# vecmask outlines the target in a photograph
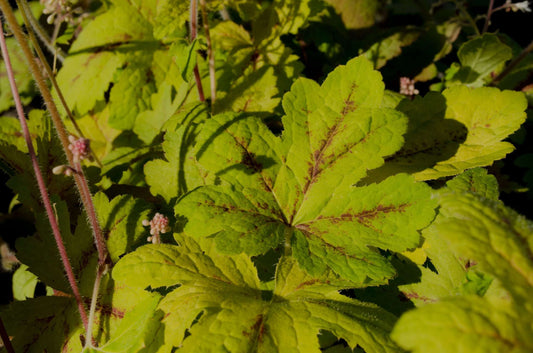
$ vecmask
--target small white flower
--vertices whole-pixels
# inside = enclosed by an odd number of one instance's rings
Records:
[[[513,10],[515,11],[530,12],[532,11],[530,7],[529,6],[529,1],[523,1],[518,3],[512,4],[513,6]]]
[[[512,3],[512,0],[507,0],[504,6],[508,7],[507,8],[506,11],[507,11],[511,10],[515,12],[519,11],[526,12],[530,12],[532,11],[530,7],[529,8],[530,1],[524,1],[516,3]]]

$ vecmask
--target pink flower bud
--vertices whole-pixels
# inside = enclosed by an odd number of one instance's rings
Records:
[[[415,81],[407,77],[401,77],[400,80],[400,94],[405,94],[403,95],[411,96],[419,94],[419,91],[414,87]]]
[[[91,142],[87,139],[82,138],[76,139],[73,135],[69,136],[70,145],[68,147],[71,151],[73,155],[74,162],[79,162],[84,159],[88,157],[89,153],[89,142]]]
[[[150,232],[151,236],[147,238],[147,241],[151,242],[155,244],[161,242],[160,237],[160,233],[166,233],[170,231],[169,221],[167,217],[159,213],[156,213],[150,222],[146,219],[142,221],[143,226],[150,226]]]

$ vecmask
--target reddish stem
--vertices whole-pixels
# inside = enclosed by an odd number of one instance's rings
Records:
[[[0,336],[2,340],[3,344],[6,349],[8,353],[15,353],[14,349],[11,343],[11,341],[3,323],[3,322],[0,316]]]
[[[211,40],[209,26],[207,12],[207,6],[205,0],[200,0],[200,4],[204,29],[207,45],[209,68],[211,96],[211,106],[213,111],[214,106],[216,99],[216,87],[215,64],[215,60],[214,53]]]
[[[79,290],[60,232],[53,210],[35,152],[32,143],[29,131],[24,114],[22,105],[14,77],[12,68],[4,35],[2,30],[0,30],[0,45],[6,68],[8,78],[11,88],[19,121],[23,131],[23,135],[26,142],[40,193],[60,255],[67,277],[77,303],[80,316],[86,330],[88,323],[87,316]],[[0,29],[3,25],[0,19]]]
[[[67,157],[70,166],[74,166],[75,162],[71,153],[68,148],[69,144],[68,134],[64,126],[59,113],[46,82],[43,74],[37,64],[38,61],[34,57],[28,45],[27,40],[21,28],[18,24],[13,12],[7,0],[0,0],[0,7],[27,61],[27,63],[45,102],[57,133]],[[86,179],[82,173],[75,173],[74,178],[82,200],[85,210],[94,209],[91,194],[90,194]],[[105,240],[103,238],[97,218],[94,216],[94,212],[90,213],[86,213],[91,219],[91,225],[93,229],[93,234],[95,238],[95,242],[99,248],[99,260],[103,261],[107,252]]]
[[[189,32],[191,44],[196,38],[197,36],[198,19],[198,15],[197,0],[190,0],[190,18],[189,25],[190,33]],[[200,101],[205,102],[205,97],[198,68],[198,64],[196,64],[193,70],[199,97]]]
[[[493,12],[494,0],[490,0],[488,9],[482,33],[484,33],[487,31],[490,24],[490,19]]]
[[[106,263],[107,255],[107,251],[105,242],[104,237],[99,224],[93,202],[88,202],[84,204],[92,229],[95,235],[95,242],[98,254],[99,265],[103,265]],[[82,195],[82,199],[88,200],[91,199],[91,195],[86,178],[81,165],[79,162],[75,162],[74,166],[77,172],[76,176],[82,180],[79,184],[80,190],[79,190]]]

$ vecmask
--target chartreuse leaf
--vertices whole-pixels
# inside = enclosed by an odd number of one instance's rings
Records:
[[[254,266],[247,256],[239,255],[231,257],[220,255],[208,249],[204,252],[192,252],[186,248],[170,245],[148,245],[128,254],[118,263],[113,272],[116,282],[140,288],[181,285],[162,300],[158,308],[165,313],[163,321],[166,342],[186,352],[218,352],[222,351],[241,352],[291,352],[295,351],[320,352],[317,336],[323,329],[345,339],[352,348],[359,345],[369,352],[393,352],[397,349],[387,336],[396,318],[378,307],[345,297],[337,293],[337,287],[330,286],[327,278],[313,278],[300,269],[294,260],[285,257],[278,265],[274,292],[267,295],[262,291]]]
[[[33,79],[25,60],[23,53],[15,38],[7,38],[6,43],[11,60],[13,72],[21,100],[24,105],[30,103],[33,97],[37,93],[33,83]],[[2,79],[0,82],[0,112],[7,110],[15,105],[11,91],[10,85],[8,79]],[[6,77],[7,74],[5,66],[2,59],[2,63],[0,67],[0,77]]]
[[[413,101],[403,100],[397,108],[409,116],[409,126],[404,147],[395,155],[389,159],[383,167],[370,173],[367,182],[381,180],[386,176],[401,172],[413,173],[417,180],[426,180],[459,174],[466,169],[489,165],[494,161],[504,157],[514,149],[510,143],[501,141],[518,129],[525,120],[527,103],[522,93],[510,91],[501,91],[495,88],[483,87],[474,89],[463,86],[456,86],[445,90],[442,95],[430,93],[423,98],[417,98]]]
[[[82,351],[86,353],[103,352],[109,353],[130,352],[137,352],[147,344],[138,338],[143,337],[147,339],[154,335],[154,328],[159,326],[159,317],[154,317],[154,313],[161,297],[157,295],[153,295],[140,302],[132,310],[127,312],[124,317],[120,322],[112,338],[103,345],[96,347],[91,347]]]
[[[49,118],[43,110],[33,110],[28,114],[30,131],[43,175],[49,194],[54,195],[59,195],[61,198],[70,202],[77,202],[78,198],[75,192],[74,183],[73,179],[62,175],[58,176],[52,174],[53,167],[66,163],[66,157],[60,142]],[[19,201],[29,207],[35,212],[44,211],[42,200],[35,178],[30,158],[27,154],[23,154],[15,151],[8,146],[2,158],[6,157],[6,161],[14,175],[6,183],[18,196]],[[0,146],[0,151],[4,150]],[[20,151],[26,152],[26,149]],[[22,140],[22,133],[20,137]]]
[[[116,262],[122,255],[133,250],[137,246],[141,244],[145,241],[146,232],[142,224],[142,220],[147,218],[149,205],[140,199],[135,199],[128,195],[117,196],[110,201],[102,192],[94,195],[93,200],[98,216],[102,231],[107,239],[107,248],[111,261]]]
[[[441,215],[435,224],[431,227],[436,234],[447,242],[450,249],[458,256],[476,264],[476,268],[496,278],[507,292],[505,295],[480,297],[483,291],[476,296],[450,297],[405,314],[399,321],[393,333],[393,337],[402,347],[417,352],[429,351],[446,352],[468,351],[475,352],[525,352],[533,350],[533,330],[530,323],[533,312],[533,303],[530,295],[533,285],[532,238],[533,224],[504,206],[501,202],[492,200],[469,193],[446,192],[441,195]]]
[[[279,106],[281,94],[287,90],[303,68],[296,55],[284,45],[280,38],[283,34],[294,33],[307,22],[308,18],[318,12],[323,7],[319,2],[303,0],[289,2],[277,1],[261,4],[253,3],[238,4],[243,16],[251,17],[252,29],[250,34],[241,26],[233,22],[225,21],[214,26],[212,33],[213,42],[216,49],[220,50],[217,56],[220,77],[217,81],[217,97],[215,107],[215,112],[233,111],[260,112],[270,112]]]
[[[183,80],[175,75],[178,66],[168,56],[167,65],[158,65],[161,57],[167,55],[174,46],[161,41],[173,39],[177,34],[187,34],[183,31],[176,32],[178,27],[183,26],[185,18],[182,13],[163,11],[173,6],[183,9],[181,2],[172,0],[159,2],[156,7],[154,1],[143,1],[132,3],[125,0],[114,0],[109,4],[109,8],[90,21],[73,44],[69,54],[58,75],[58,81],[68,103],[72,110],[83,116],[89,113],[93,114],[108,106],[109,112],[107,123],[111,127],[122,130],[135,128],[138,115],[151,110],[161,110],[161,106],[152,106],[155,94],[161,89],[160,85],[166,81],[165,76],[174,77],[173,82],[180,91],[178,102],[184,101],[182,95],[188,96],[189,87],[183,85]],[[173,114],[165,111],[159,121]],[[76,95],[77,91],[86,91],[84,95]],[[142,136],[143,139],[152,141],[149,136]],[[168,20],[162,21],[163,15]]]
[[[424,352],[436,352],[440,353],[457,352],[490,353],[495,352],[530,352],[533,348],[530,315],[523,313],[519,307],[513,305],[507,306],[492,302],[476,296],[468,296],[448,299],[433,305],[428,305],[403,315],[391,335],[402,347],[415,353]]]
[[[58,82],[69,106],[80,114],[84,114],[94,107],[97,101],[103,101],[105,92],[112,81],[115,71],[121,67],[126,59],[126,55],[118,55],[111,51],[101,50],[94,53],[92,51],[110,46],[123,44],[133,40],[138,41],[146,41],[151,39],[151,26],[136,9],[125,1],[114,1],[114,6],[89,22],[72,46],[70,52],[57,76]],[[79,95],[80,90],[86,94]]]
[[[290,232],[283,220],[283,216],[280,211],[274,196],[270,193],[254,189],[244,189],[240,192],[234,192],[230,186],[223,187],[207,186],[197,190],[186,196],[180,201],[176,208],[177,214],[186,214],[187,220],[185,227],[185,233],[199,237],[203,237],[215,234],[218,247],[224,252],[235,253],[245,252],[251,255],[259,255],[278,245],[284,239],[285,231]]]
[[[533,284],[533,262],[531,258],[533,243],[533,224],[513,211],[505,207],[501,202],[483,199],[467,194],[448,194],[441,197],[442,213],[446,217],[444,221],[436,225],[438,232],[449,242],[451,247],[458,253],[476,262],[481,270],[499,279],[506,288],[520,304],[533,311],[531,300],[529,293]]]
[[[442,213],[437,216],[435,222],[423,231],[424,244],[422,249],[417,249],[424,255],[423,260],[418,263],[422,265],[428,257],[436,271],[431,270],[425,266],[418,266],[421,273],[420,282],[400,286],[401,291],[417,305],[435,302],[447,297],[464,294],[484,294],[488,287],[493,282],[491,277],[478,272],[475,260],[453,250],[445,239],[440,234],[436,225],[445,219]],[[466,171],[447,182],[447,188],[437,194],[453,192],[462,193],[471,193],[487,199],[498,200],[498,185],[495,177],[488,174],[486,170],[481,168],[476,168]],[[441,203],[441,210],[445,206]]]
[[[151,96],[156,90],[154,79],[150,69],[150,64],[152,60],[152,55],[143,55],[139,54],[135,60],[130,59],[125,68],[116,72],[117,79],[110,94],[109,103],[110,114],[109,123],[113,128],[125,130],[133,128],[138,114],[151,108]],[[139,48],[141,53],[149,53],[158,47],[156,44],[144,44],[145,48]]]
[[[14,302],[0,311],[7,330],[13,338],[12,343],[16,351],[33,353],[44,352],[81,352],[84,345],[83,341],[85,334],[74,298],[64,295],[50,296]],[[95,322],[100,324],[95,325],[93,335],[99,343],[107,348],[105,342],[109,342],[110,348],[102,351],[107,352],[130,352],[131,350],[120,350],[120,345],[126,347],[143,347],[153,334],[152,328],[158,325],[160,319],[159,312],[153,312],[160,298],[145,291],[119,287],[115,286],[107,274],[103,279],[95,317]],[[135,334],[138,328],[134,324],[143,327],[146,335]],[[94,265],[89,269],[94,273]]]
[[[193,153],[192,147],[197,136],[200,124],[208,117],[206,106],[202,104],[195,104],[192,106],[186,106],[183,111],[176,114],[169,120],[165,126],[166,131],[162,146],[165,156],[165,160],[159,159],[147,162],[144,167],[144,173],[152,194],[163,196],[167,202],[180,196],[186,192],[199,186],[209,184],[209,179],[196,160],[196,156]]]
[[[456,192],[462,192],[460,191],[469,192],[493,200],[498,200],[499,196],[498,183],[496,178],[492,175],[488,174],[487,170],[482,168],[475,168],[466,171],[446,183],[447,187]]]
[[[308,216],[298,222],[293,240],[294,255],[303,267],[312,274],[317,274],[329,267],[338,274],[357,283],[364,283],[370,279],[379,280],[394,277],[395,271],[386,258],[373,250],[374,248],[388,249],[398,252],[417,247],[419,243],[419,236],[417,229],[424,227],[433,215],[433,203],[429,201],[430,194],[425,188],[413,183],[411,177],[400,174],[381,183],[354,189],[343,197],[333,198],[331,202],[323,207],[309,207]]]
[[[307,79],[299,79],[284,99],[284,131],[281,139],[275,136],[256,118],[229,114],[215,116],[203,126],[195,147],[198,162],[215,175],[223,185],[199,188],[181,198],[175,208],[177,219],[183,218],[183,232],[194,237],[214,236],[219,250],[232,253],[262,254],[285,241],[302,267],[314,275],[330,270],[359,286],[377,282],[382,283],[395,274],[394,270],[376,248],[400,251],[417,247],[419,243],[418,231],[432,220],[435,201],[431,201],[429,190],[425,184],[415,184],[411,177],[401,174],[380,184],[359,188],[353,186],[370,170],[383,164],[383,157],[391,154],[400,148],[406,121],[405,116],[392,109],[380,108],[383,92],[381,78],[365,58],[357,58],[330,74],[321,87]]]
[[[23,264],[14,272],[12,280],[13,282],[12,289],[13,287],[13,298],[20,301],[29,298],[33,298],[35,294],[35,290],[37,285],[39,281],[38,277],[29,271],[27,266]],[[47,295],[51,295],[54,291],[49,287],[47,287],[46,290]]]
[[[362,54],[373,63],[375,69],[379,69],[385,65],[391,59],[400,55],[402,51],[402,48],[411,44],[420,36],[421,32],[420,30],[413,28],[407,28],[401,30],[374,44]]]

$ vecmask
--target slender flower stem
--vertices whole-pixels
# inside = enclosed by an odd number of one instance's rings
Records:
[[[51,39],[38,22],[33,15],[28,5],[27,1],[23,0],[17,0],[16,2],[19,9],[22,15],[27,28],[32,30],[39,38],[46,48],[52,55],[56,55],[61,63],[65,60],[65,56],[63,52],[60,48],[54,46]],[[37,48],[40,46],[34,44],[35,48]]]
[[[61,236],[59,228],[48,194],[31,139],[28,127],[26,122],[22,105],[14,77],[13,72],[3,31],[0,31],[0,45],[8,77],[18,116],[31,160],[38,186],[43,202],[50,224],[67,277],[77,303],[83,326],[87,329],[88,325],[88,321],[86,312],[72,268]],[[0,20],[0,29],[3,23]]]
[[[63,147],[70,165],[75,166],[72,153],[68,149],[70,142],[68,138],[68,134],[65,128],[44,77],[30,49],[26,38],[17,22],[13,12],[7,0],[0,0],[0,7],[26,59],[27,63],[41,93],[51,117],[56,131]],[[98,221],[93,212],[88,212],[87,215],[91,220],[91,224],[100,262],[105,261],[107,251],[100,227]],[[85,210],[94,209],[86,178],[84,177],[83,173],[74,173],[74,178],[82,200]]]
[[[0,316],[0,336],[4,346],[6,349],[8,353],[15,353],[14,349],[12,345],[8,334],[6,330],[2,320]]]
[[[487,32],[488,28],[490,24],[490,19],[493,12],[494,0],[490,0],[489,6],[486,17],[484,25],[482,32],[483,33]]]
[[[77,133],[80,137],[84,137],[82,132],[73,116],[72,112],[68,106],[60,88],[56,81],[55,76],[46,59],[32,30],[28,30],[29,37],[36,52],[55,90],[68,117]],[[17,5],[21,11],[20,12],[27,27],[35,30],[35,26],[31,24],[33,16],[26,1],[27,0],[16,0]],[[97,164],[101,167],[101,163],[95,154],[91,152],[93,157]],[[38,31],[35,32],[39,35]]]
[[[93,202],[90,202],[85,205],[85,209],[95,236],[96,247],[97,249],[99,261],[99,265],[103,265],[106,261],[107,254],[105,240],[99,224]],[[91,199],[91,196],[87,181],[80,163],[75,161],[74,166],[77,171],[78,178],[84,180],[80,184],[80,192],[84,195],[86,199]]]
[[[104,264],[99,264],[97,268],[97,272],[93,286],[93,290],[89,314],[89,325],[88,325],[86,341],[85,346],[87,348],[94,346],[92,334],[94,321],[95,321],[95,316],[99,290],[100,289],[101,279],[108,267]]]
[[[190,31],[189,36],[191,43],[195,40],[197,36],[198,22],[198,15],[197,0],[190,0],[190,16],[189,27]],[[205,97],[198,68],[198,64],[196,64],[193,70],[197,88],[200,101],[205,102]]]
[[[205,35],[206,37],[208,55],[209,65],[210,84],[211,92],[211,106],[213,111],[214,106],[216,99],[216,87],[215,64],[215,58],[210,35],[208,19],[207,15],[206,2],[205,0],[200,0],[200,4]]]
[[[460,12],[461,12],[466,20],[474,30],[475,31],[477,36],[481,35],[481,34],[477,26],[476,22],[469,13],[462,2],[457,0],[452,0],[452,1]]]

